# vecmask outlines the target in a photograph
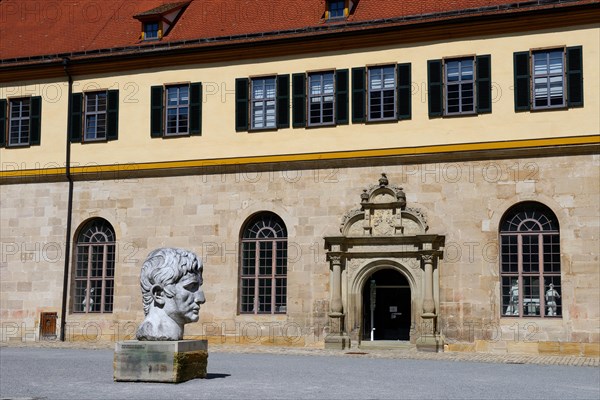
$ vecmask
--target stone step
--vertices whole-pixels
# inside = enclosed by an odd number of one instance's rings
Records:
[[[367,341],[363,340],[358,348],[363,349],[402,349],[409,350],[415,348],[415,345],[410,343],[409,341],[387,340],[383,340]]]

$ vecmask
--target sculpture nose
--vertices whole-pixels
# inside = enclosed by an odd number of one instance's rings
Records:
[[[198,304],[204,304],[206,300],[202,289],[199,289],[195,294],[195,296],[194,301]]]

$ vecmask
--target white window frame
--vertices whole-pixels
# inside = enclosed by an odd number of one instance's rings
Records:
[[[307,109],[308,111],[307,126],[327,126],[335,124],[336,101],[335,100],[336,91],[335,72],[333,71],[326,71],[324,72],[309,73],[308,76],[308,97],[307,95],[308,105]],[[313,122],[313,106],[318,106],[317,122]],[[313,92],[313,81],[319,79],[318,92]],[[331,82],[330,89],[327,89],[326,83]],[[330,112],[332,115],[326,117],[324,112]]]
[[[183,85],[170,85],[165,87],[165,97],[164,102],[165,106],[164,127],[164,135],[167,136],[189,135],[190,100],[190,84],[185,84]],[[176,119],[175,120],[175,132],[169,132],[169,110],[175,110]],[[176,104],[169,104],[169,90],[177,90]],[[183,115],[187,115],[185,123],[185,129],[180,130],[180,126]],[[181,94],[181,89],[187,89],[187,103],[184,99]]]
[[[107,121],[108,95],[107,91],[97,91],[95,92],[91,92],[85,93],[84,100],[84,132],[83,136],[85,142],[94,141],[102,141],[107,140]],[[92,133],[90,123],[93,119],[96,121],[95,129]],[[92,96],[95,100],[91,109],[89,107],[89,101]],[[104,105],[98,100],[102,97],[104,97]],[[99,135],[102,131],[104,135]]]
[[[250,130],[254,130],[277,129],[277,81],[276,76],[269,76],[267,77],[258,77],[250,79]],[[262,90],[262,96],[259,98],[255,98],[255,90],[259,85]],[[269,88],[272,82],[272,95],[269,94]],[[271,109],[272,111],[272,119],[269,119]],[[260,113],[260,118],[256,118],[258,113]]]
[[[367,68],[367,92],[368,96],[367,107],[367,121],[388,121],[397,119],[397,66],[395,65],[382,65],[380,66],[372,66]],[[386,92],[393,92],[393,111],[391,116],[384,116],[386,104],[389,107],[389,94],[386,98]],[[374,89],[372,83],[372,75],[377,72],[381,78],[381,88]],[[385,76],[387,70],[391,69],[393,76],[393,87],[386,87]],[[374,111],[372,108],[376,100],[375,95],[380,94],[379,100],[380,98],[379,110],[375,111],[380,115],[378,117],[374,117]],[[388,98],[388,102],[383,101]]]
[[[567,106],[566,97],[566,56],[564,47],[552,49],[535,51],[531,52],[531,69],[530,73],[531,79],[531,98],[532,109],[539,110],[557,108],[563,108]],[[552,95],[552,79],[560,78],[561,104],[551,104]],[[545,95],[546,105],[537,105],[536,86],[538,79],[540,83],[545,79]],[[550,72],[550,60],[551,54],[561,53],[561,64],[560,71]],[[545,71],[536,71],[536,61],[545,57]]]
[[[444,60],[444,115],[461,115],[476,114],[476,61],[474,57],[463,57]],[[450,106],[449,103],[450,98],[449,94],[451,88],[458,87],[458,111],[449,111]],[[463,61],[471,61],[472,74],[470,79],[463,79]],[[451,64],[458,63],[458,80],[450,82],[449,75],[449,69]],[[472,94],[470,97],[472,101],[470,110],[463,110],[464,106],[465,106],[464,99],[469,98],[463,96],[464,92],[468,92],[468,89],[464,89],[470,85]]]
[[[160,37],[159,33],[161,29],[161,25],[159,21],[151,21],[143,23],[144,40],[156,40],[160,39]],[[148,36],[148,32],[147,27],[150,25],[156,25],[157,27],[156,32],[156,36]]]
[[[8,122],[9,133],[7,143],[8,147],[26,146],[30,144],[31,136],[31,98],[27,97],[19,98],[9,99]],[[13,116],[16,112],[17,116]]]
[[[345,11],[347,7],[347,1],[343,0],[344,1],[336,0],[328,0],[327,3],[328,20],[338,20],[343,19],[347,16],[346,15]],[[333,5],[337,3],[343,3],[343,6],[341,10],[342,15],[333,16],[332,13]],[[339,11],[339,8],[338,10],[335,11]]]

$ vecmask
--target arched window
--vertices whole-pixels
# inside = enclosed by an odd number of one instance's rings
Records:
[[[287,230],[281,218],[271,212],[263,212],[251,218],[245,225],[242,232],[241,247],[240,292],[240,313],[264,314],[285,313],[287,304]]]
[[[509,209],[502,219],[500,228],[501,250],[501,266],[502,316],[537,317],[557,317],[562,316],[559,225],[557,218],[549,208],[539,203],[531,202],[524,202],[516,205]]]
[[[113,308],[115,260],[115,235],[112,227],[105,219],[97,218],[86,223],[81,229],[77,239],[76,248],[76,264],[74,272],[73,312],[80,313],[111,313]]]

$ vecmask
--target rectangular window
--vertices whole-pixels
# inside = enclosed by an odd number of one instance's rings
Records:
[[[491,55],[478,55],[475,56],[428,60],[428,112],[430,118],[449,116],[483,114],[492,112],[492,83],[491,76],[492,70]]]
[[[337,1],[339,0],[330,0],[328,3],[328,18],[331,19],[335,19],[344,18],[345,16],[344,9],[345,11],[345,0]]]
[[[107,92],[97,92],[93,93],[85,93],[85,123],[84,140],[86,141],[105,140],[107,131]]]
[[[148,23],[144,23],[144,40],[155,40],[159,38],[158,36],[159,26],[158,22],[150,22]]]
[[[189,108],[189,85],[181,85],[179,86],[166,87],[166,105],[165,110],[166,114],[165,123],[165,132],[166,136],[188,134]]]
[[[276,129],[276,77],[269,77],[267,78],[256,78],[251,80],[251,129]]]
[[[30,98],[22,98],[20,99],[11,99],[9,102],[10,107],[9,114],[9,139],[8,146],[15,146],[30,145]]]
[[[69,118],[70,122],[69,127],[69,140],[73,143],[109,141],[118,140],[119,90],[106,90],[102,91],[83,93],[72,93],[70,97],[71,107]],[[32,106],[32,114],[36,115],[35,101]],[[32,130],[32,138],[34,131]]]
[[[328,125],[334,124],[335,107],[334,75],[333,71],[324,73],[318,73],[309,75],[309,126]]]
[[[564,50],[557,50],[538,52],[532,53],[533,61],[533,108],[536,109],[544,108],[561,107],[565,106],[565,85]]]
[[[583,51],[582,46],[574,46],[543,50],[530,50],[513,53],[514,73],[514,103],[516,112],[535,110],[542,110],[578,107],[584,107],[583,62]]]
[[[465,58],[467,59],[451,60],[446,61],[444,65],[445,69],[445,97],[446,103],[445,114],[447,115],[475,113],[474,90],[475,81],[474,76],[474,58]]]
[[[202,132],[202,82],[193,82],[188,84],[172,84],[153,86],[150,89],[150,136],[153,138],[161,138],[185,136],[201,136]]]
[[[383,67],[373,67],[368,69],[368,120],[371,121],[396,119],[396,73],[395,66],[387,66]]]

